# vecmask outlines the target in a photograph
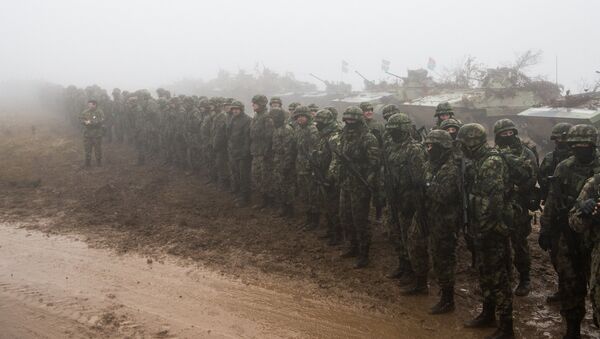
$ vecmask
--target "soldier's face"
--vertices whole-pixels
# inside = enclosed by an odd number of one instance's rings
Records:
[[[368,110],[370,111],[363,112],[363,117],[364,115],[365,119],[369,120],[373,118],[374,112],[372,110]]]
[[[452,135],[453,134],[455,134],[459,131],[454,127],[448,127],[446,130],[448,133]]]
[[[278,103],[273,103],[269,106],[272,108],[281,108],[281,105]]]
[[[231,111],[234,116],[236,116],[240,114],[241,113],[241,109],[237,108],[232,108]]]
[[[448,120],[450,117],[450,115],[446,113],[443,113],[439,115],[439,119],[442,121]]]
[[[254,103],[252,103],[253,110],[255,111],[255,112],[259,110],[260,106],[258,104]]]
[[[504,137],[509,137],[514,135],[514,131],[512,130],[506,130],[508,131],[504,131],[499,134],[499,136]]]
[[[96,108],[96,104],[91,102],[90,101],[87,105],[89,109],[94,109]]]
[[[308,121],[308,118],[306,116],[302,115],[296,118],[297,123],[302,126],[306,125]]]

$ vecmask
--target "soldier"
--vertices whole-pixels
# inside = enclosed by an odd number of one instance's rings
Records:
[[[573,125],[569,123],[557,123],[552,129],[551,140],[553,140],[555,144],[555,149],[545,155],[540,165],[538,180],[540,188],[540,198],[542,203],[545,202],[548,192],[550,184],[550,180],[558,164],[572,155],[567,141],[568,131]],[[558,243],[558,237],[554,236],[552,239],[550,248],[548,250],[551,262],[555,270],[557,269],[556,259],[556,255]],[[549,303],[560,302],[559,290],[551,295],[547,296],[546,301]]]
[[[101,166],[102,160],[102,142],[103,132],[104,114],[102,110],[97,107],[97,101],[92,99],[88,101],[88,108],[81,113],[79,118],[84,130],[83,137],[85,156],[85,166],[90,168],[91,164],[92,151],[94,152],[96,160],[98,166]]]
[[[587,179],[600,172],[600,161],[597,156],[595,147],[597,142],[598,132],[593,126],[580,124],[569,128],[567,139],[573,155],[567,159],[558,164],[552,178],[544,209],[540,220],[541,228],[539,238],[540,247],[544,250],[549,250],[552,246],[553,238],[558,237],[556,260],[559,282],[559,291],[561,307],[560,313],[566,321],[567,326],[565,338],[580,338],[580,324],[585,315],[585,298],[587,294],[587,282],[590,266],[589,260],[590,256],[589,249],[584,242],[582,235],[575,232],[569,227],[568,213],[575,206],[577,198]]]
[[[294,114],[296,108],[302,106],[299,102],[291,102],[288,107],[288,111],[289,115],[288,116],[288,120],[287,124],[291,126],[294,129],[296,129],[297,125],[295,119],[293,118]]]
[[[600,258],[600,212],[599,208],[600,196],[600,174],[596,173],[592,178],[588,179],[578,197],[575,206],[570,210],[569,224],[572,230],[575,231],[584,243],[591,244],[591,257],[584,258],[592,263],[591,268],[589,284],[590,292],[590,297],[593,309],[593,321],[596,327],[600,327],[600,265],[598,265]],[[577,338],[574,332],[571,336]]]
[[[232,192],[237,195],[237,203],[238,207],[244,207],[248,205],[250,201],[250,173],[251,165],[250,142],[250,125],[251,119],[248,115],[244,113],[244,105],[239,101],[234,101],[231,105],[232,118],[229,124],[227,133],[228,137],[228,153],[230,158],[231,180]]]
[[[319,110],[319,106],[313,103],[312,103],[308,105],[308,108],[310,112],[311,116],[311,123],[312,121],[316,115],[317,111]]]
[[[214,151],[212,146],[213,136],[212,131],[213,121],[218,109],[220,112],[220,103],[218,97],[213,97],[209,99],[208,114],[204,117],[201,128],[201,139],[203,147],[204,161],[208,174],[208,178],[207,183],[216,183],[218,180],[217,174],[215,170],[215,162]]]
[[[134,145],[137,152],[137,164],[141,166],[144,162],[146,149],[145,151],[146,144],[145,141],[145,129],[143,117],[143,110],[141,106],[138,101],[138,96],[132,96],[127,99],[126,109],[131,125],[135,127],[132,131],[132,135],[134,140]]]
[[[384,106],[382,110],[382,114],[385,121],[388,121],[391,116],[397,113],[401,113],[398,107],[394,104],[389,104],[385,106]]]
[[[112,92],[113,99],[112,104],[112,109],[114,121],[114,131],[117,141],[121,144],[124,140],[124,136],[125,130],[124,132],[126,122],[125,121],[123,97],[121,95],[121,90],[118,88],[114,88]]]
[[[319,211],[317,191],[317,185],[312,175],[312,166],[309,158],[312,154],[318,138],[318,132],[312,121],[312,116],[308,107],[304,106],[300,106],[295,109],[294,116],[297,126],[295,133],[295,139],[297,150],[297,155],[295,161],[295,172],[297,180],[298,195],[299,195],[306,208],[306,222],[304,226],[305,230],[313,230],[318,227],[320,214]]]
[[[139,130],[141,140],[137,141],[141,144],[139,150],[138,164],[143,165],[148,155],[156,155],[158,151],[159,133],[159,108],[158,104],[151,96],[149,92],[145,91],[141,96],[142,99],[140,103],[141,109],[142,109],[141,114],[138,118],[136,124]]]
[[[330,109],[322,109],[317,112],[315,119],[318,134],[318,139],[312,157],[314,165],[313,168],[314,177],[317,182],[319,202],[318,204],[324,212],[327,223],[327,230],[328,246],[335,246],[340,244],[342,239],[342,231],[339,216],[339,200],[340,192],[338,183],[333,175],[334,171],[330,168],[334,165],[333,158],[332,148],[338,149],[340,140],[340,129],[336,119]]]
[[[283,107],[282,101],[280,97],[275,97],[271,97],[269,104],[270,108],[270,109],[281,108]]]
[[[438,303],[430,310],[430,314],[440,314],[454,311],[454,287],[455,279],[454,275],[456,263],[456,253],[458,226],[461,220],[460,191],[460,170],[454,158],[453,145],[453,140],[448,132],[441,130],[433,130],[426,136],[425,143],[428,154],[428,160],[426,164],[425,179],[425,189],[424,210],[427,211],[424,218],[429,237],[433,268],[441,293],[441,297]]]
[[[487,137],[485,128],[481,124],[471,123],[461,127],[458,134],[457,139],[461,144],[461,148],[464,156],[472,161],[470,173],[466,186],[469,201],[468,214],[468,231],[474,240],[478,259],[479,282],[483,297],[483,305],[482,312],[476,317],[464,325],[468,327],[487,327],[494,323],[496,311],[499,316],[499,325],[496,331],[490,336],[485,338],[514,338],[512,311],[512,294],[509,274],[510,262],[510,250],[509,246],[510,228],[508,224],[512,217],[512,208],[509,202],[505,201],[504,197],[510,187],[508,180],[508,169],[500,153],[494,148],[487,145]]]
[[[435,119],[435,127],[440,127],[442,121],[452,118],[454,118],[454,112],[452,107],[448,102],[444,102],[437,105],[436,110],[434,115]]]
[[[272,146],[273,123],[269,116],[266,108],[268,100],[265,95],[255,95],[252,99],[252,104],[255,114],[252,120],[250,130],[252,162],[252,180],[255,188],[261,195],[262,203],[253,207],[258,208],[265,208],[271,206],[273,202],[272,197]]]
[[[228,145],[227,140],[227,123],[229,119],[227,111],[217,111],[213,119],[212,132],[212,149],[214,153],[215,163],[215,169],[218,180],[218,184],[222,190],[229,190],[229,179],[230,173],[228,167],[228,158],[227,149]],[[226,109],[230,107],[229,103],[225,104]]]
[[[529,246],[527,238],[531,231],[531,217],[528,210],[539,210],[539,202],[536,189],[538,167],[536,158],[532,151],[523,145],[520,139],[514,122],[509,119],[500,119],[494,124],[495,142],[498,149],[503,155],[508,166],[511,186],[508,198],[513,205],[514,212],[513,228],[511,234],[511,245],[514,252],[513,263],[519,273],[519,283],[513,294],[517,296],[527,296],[530,291],[530,278],[531,260]]]
[[[286,123],[286,112],[279,108],[272,108],[270,113],[274,129],[272,139],[273,163],[274,196],[280,205],[280,211],[279,216],[287,218],[291,218],[294,213],[293,202],[295,185],[289,179],[294,177],[294,173],[296,154],[296,141],[293,128]]]
[[[387,195],[390,200],[388,206],[389,216],[387,221],[393,234],[393,239],[398,257],[398,268],[387,276],[390,278],[401,278],[401,285],[406,286],[402,293],[406,295],[413,295],[426,294],[428,290],[427,283],[428,257],[422,210],[425,162],[427,157],[426,152],[422,144],[413,139],[411,134],[412,122],[406,114],[398,113],[391,116],[386,124],[386,132],[389,139],[386,145],[385,174],[386,186],[388,186]]]
[[[368,102],[362,102],[359,107],[362,109],[364,118],[367,125],[372,134],[377,138],[380,150],[383,146],[383,136],[385,129],[384,125],[381,122],[374,118],[374,108],[372,104]],[[375,208],[376,214],[376,221],[381,222],[382,211],[385,203],[385,195],[383,191],[382,183],[379,176],[377,180],[380,184],[376,186],[373,192],[372,203]]]
[[[369,226],[369,215],[371,196],[371,189],[376,183],[376,177],[379,170],[380,152],[377,140],[370,132],[364,121],[362,111],[359,107],[351,106],[344,111],[343,118],[345,125],[341,133],[339,150],[334,151],[337,166],[336,172],[340,186],[340,219],[347,236],[350,240],[350,247],[341,257],[358,257],[354,267],[359,268],[367,267],[369,261],[368,257],[371,237]]]

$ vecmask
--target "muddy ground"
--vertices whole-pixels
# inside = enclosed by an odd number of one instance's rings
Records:
[[[236,209],[231,195],[206,184],[202,173],[192,173],[165,165],[158,159],[152,159],[144,166],[137,166],[131,145],[105,144],[104,167],[84,169],[81,137],[78,132],[64,127],[62,120],[35,121],[3,123],[0,130],[0,187],[3,193],[0,198],[0,221],[53,234],[77,235],[93,247],[113,250],[122,255],[136,254],[147,257],[149,261],[160,262],[172,257],[180,258],[246,284],[270,290],[300,293],[308,298],[340,303],[368,311],[386,314],[397,320],[410,321],[431,332],[431,337],[461,337],[482,336],[490,331],[463,330],[461,323],[476,314],[478,304],[476,274],[469,268],[470,256],[462,244],[459,250],[460,261],[457,276],[457,310],[454,314],[435,317],[427,315],[427,310],[437,299],[437,287],[431,282],[430,297],[402,297],[396,284],[384,277],[395,265],[394,252],[381,227],[375,225],[370,267],[362,270],[352,270],[352,261],[339,258],[340,248],[327,247],[316,232],[299,231],[301,218],[290,222],[277,218],[274,211],[257,211],[250,208]],[[563,330],[557,306],[544,304],[545,296],[554,291],[556,278],[547,256],[537,245],[537,226],[530,238],[534,264],[532,293],[526,298],[515,298],[516,331],[519,337],[538,337],[557,338]],[[590,337],[599,337],[588,316],[583,331]],[[399,333],[388,332],[385,336],[400,337]],[[32,134],[31,123],[36,125],[36,133]]]

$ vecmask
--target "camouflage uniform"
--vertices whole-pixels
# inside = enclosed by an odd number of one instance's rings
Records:
[[[385,195],[383,187],[383,180],[381,170],[377,179],[378,185],[374,188],[373,192],[372,203],[376,210],[376,219],[379,221],[381,218],[382,211],[385,204]],[[377,138],[380,149],[383,147],[383,137],[385,130],[383,123],[379,121],[372,116],[369,117],[365,115],[365,122],[373,135]],[[364,113],[374,111],[373,105],[367,102],[360,103],[360,107]]]
[[[571,209],[569,219],[569,224],[572,230],[578,233],[578,235],[585,244],[590,246],[591,252],[590,257],[584,259],[591,264],[589,284],[590,290],[590,297],[593,309],[593,320],[597,327],[600,327],[599,321],[600,319],[600,217],[598,209],[598,203],[600,200],[600,174],[595,174],[593,177],[587,180],[577,199],[575,206]],[[585,287],[584,281],[579,281],[580,287]],[[586,247],[586,256],[590,251]]]
[[[452,107],[448,102],[445,102],[438,104],[434,115],[435,119],[435,128],[439,128],[444,120],[442,120],[441,115],[447,114],[450,118],[454,118],[454,112]]]
[[[212,142],[213,136],[212,132],[213,121],[216,114],[215,110],[219,103],[217,98],[210,98],[209,103],[208,114],[204,118],[202,122],[201,129],[201,140],[203,148],[202,152],[204,156],[204,163],[207,169],[209,182],[217,182],[217,174],[215,170],[215,162],[214,151],[212,146]]]
[[[457,138],[461,144],[464,155],[472,161],[466,186],[469,203],[468,213],[469,221],[468,230],[475,242],[475,247],[477,254],[480,286],[483,296],[483,308],[481,314],[465,325],[469,327],[484,327],[493,324],[496,310],[499,314],[500,320],[498,329],[490,338],[507,338],[514,336],[512,321],[512,297],[510,274],[510,223],[512,219],[512,209],[509,201],[504,200],[509,186],[508,169],[500,153],[486,144],[487,138],[485,128],[479,124],[465,124],[459,131]]]
[[[229,118],[227,112],[222,111],[215,114],[213,119],[212,134],[212,149],[215,155],[215,170],[217,174],[219,186],[223,189],[229,189],[229,172],[228,165],[227,142],[227,122]]]
[[[273,190],[272,183],[272,145],[273,123],[269,116],[266,108],[267,102],[267,98],[263,95],[255,95],[252,99],[253,104],[259,105],[255,111],[255,115],[252,119],[250,127],[250,135],[251,143],[250,148],[252,156],[252,181],[256,191],[260,193],[262,197],[262,204],[256,207],[265,208],[272,204],[272,194]]]
[[[338,149],[340,140],[340,129],[334,116],[329,109],[323,109],[318,111],[315,120],[319,135],[312,157],[316,168],[313,169],[318,188],[317,190],[319,198],[318,204],[324,213],[327,223],[327,230],[328,244],[332,246],[341,243],[342,233],[339,216],[339,196],[340,198],[339,184],[332,175],[335,171],[330,168],[334,165],[333,158],[332,148]]]
[[[104,115],[103,111],[96,107],[94,108],[89,108],[80,113],[79,119],[83,127],[83,139],[85,155],[85,165],[90,167],[92,154],[93,151],[98,165],[101,165],[102,157],[102,144]]]
[[[371,236],[369,228],[369,215],[371,196],[371,188],[376,184],[375,180],[379,170],[380,152],[377,140],[369,131],[364,121],[361,109],[354,106],[346,109],[343,116],[345,124],[341,134],[339,150],[334,151],[338,181],[340,185],[340,219],[347,237],[350,241],[350,249],[342,256],[349,257],[359,255],[355,267],[358,268],[365,267],[368,263],[368,258]]]
[[[246,205],[250,200],[250,171],[251,165],[250,142],[250,128],[251,118],[244,113],[244,107],[241,102],[236,101],[232,103],[232,110],[237,109],[242,111],[238,114],[232,116],[228,126],[228,152],[230,159],[231,181],[232,191],[238,194],[239,205]]]
[[[121,144],[124,140],[124,136],[125,130],[124,132],[125,125],[124,116],[124,106],[123,99],[121,95],[121,91],[116,87],[113,91],[113,100],[111,104],[114,122],[114,133],[117,140]]]
[[[430,146],[429,159],[425,167],[425,180],[424,219],[428,235],[434,273],[442,293],[441,300],[432,310],[433,314],[445,313],[454,309],[454,292],[457,238],[458,226],[462,217],[460,213],[461,209],[460,170],[458,164],[454,159],[452,138],[448,132],[441,130],[434,130],[429,133],[425,140],[425,144]]]
[[[570,128],[567,139],[573,151],[574,155],[563,161],[556,168],[549,190],[544,210],[540,220],[541,224],[539,243],[543,249],[548,250],[554,237],[558,237],[558,245],[556,253],[556,261],[559,280],[559,292],[561,304],[561,315],[567,320],[567,338],[578,337],[580,332],[579,327],[585,313],[585,298],[587,294],[587,281],[590,267],[589,263],[590,253],[582,235],[575,232],[569,227],[568,213],[573,207],[587,179],[600,172],[600,162],[595,151],[596,140],[598,134],[595,128],[589,125],[577,125]],[[584,144],[590,147],[573,147],[580,144]],[[579,151],[583,150],[588,154],[583,154]]]
[[[306,209],[306,215],[307,219],[305,227],[308,229],[313,229],[317,227],[319,223],[319,211],[317,191],[317,184],[312,175],[312,167],[309,159],[317,141],[318,136],[318,132],[312,121],[312,117],[309,109],[305,106],[301,106],[295,109],[294,116],[295,120],[298,121],[298,117],[302,116],[306,117],[306,124],[297,123],[297,127],[295,131],[295,138],[297,150],[297,155],[295,161],[295,171],[297,182],[298,194]]]
[[[386,124],[386,142],[384,151],[385,177],[385,183],[388,205],[388,215],[387,222],[393,235],[394,244],[398,257],[398,268],[391,276],[396,277],[403,277],[409,282],[413,282],[413,269],[418,270],[417,274],[421,280],[426,278],[428,267],[428,259],[425,239],[421,235],[421,225],[415,218],[420,210],[423,196],[424,168],[427,156],[423,145],[412,138],[410,131],[413,123],[405,113],[396,113],[389,118]],[[409,236],[412,232],[412,245]],[[410,243],[413,248],[408,248]],[[408,256],[411,249],[412,255]]]
[[[280,215],[286,217],[291,217],[293,213],[294,186],[289,179],[294,177],[294,171],[296,152],[296,142],[293,128],[286,124],[286,112],[279,108],[273,108],[270,113],[274,128],[272,139],[273,165],[274,197],[281,205],[281,211]]]
[[[496,144],[508,166],[511,188],[507,199],[512,203],[514,214],[511,236],[511,245],[514,252],[513,262],[520,276],[519,284],[515,291],[515,295],[524,296],[528,294],[530,289],[530,276],[531,260],[529,246],[527,238],[531,232],[531,217],[528,209],[535,210],[539,209],[539,203],[536,188],[538,167],[535,155],[520,142],[515,124],[509,119],[500,119],[494,125],[494,129]],[[511,136],[501,136],[505,132],[513,132]],[[537,208],[532,206],[537,204]]]

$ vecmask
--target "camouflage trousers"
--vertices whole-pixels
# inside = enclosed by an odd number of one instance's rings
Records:
[[[510,250],[510,242],[508,238],[498,235],[492,235],[482,239],[475,240],[475,247],[478,259],[477,263],[479,275],[479,280],[480,286],[483,296],[484,302],[495,306],[500,319],[512,318],[512,292],[511,279],[509,274],[511,265]]]
[[[83,139],[85,156],[86,163],[90,163],[92,156],[92,152],[93,152],[97,161],[100,162],[102,159],[102,136],[84,136],[84,141]]]
[[[295,192],[295,183],[290,179],[294,177],[293,172],[292,166],[283,162],[276,158],[273,162],[273,197],[282,205],[292,205],[294,200]]]
[[[406,242],[405,242],[411,266],[414,272],[418,276],[427,276],[429,268],[428,239],[428,231],[424,222],[419,216],[418,211],[414,216],[409,225],[407,232]]]
[[[231,185],[233,191],[238,194],[241,199],[247,201],[250,199],[250,182],[251,158],[242,158],[240,159],[230,159]]]
[[[409,250],[407,245],[409,241],[408,234],[409,236],[409,230],[413,222],[415,215],[415,211],[414,206],[402,206],[399,211],[397,216],[395,217],[391,215],[391,210],[388,205],[388,211],[386,220],[390,227],[391,237],[399,262],[399,266],[412,272],[412,267],[408,251]]]
[[[301,200],[304,204],[307,210],[305,211],[308,213],[319,213],[318,194],[318,187],[316,182],[310,173],[303,172],[305,173],[297,173],[297,185],[298,195]]]
[[[596,323],[596,326],[600,326],[599,321],[600,323],[600,242],[597,241],[594,245],[591,258],[591,267],[590,290],[590,297],[593,309],[593,318]]]
[[[585,314],[585,300],[587,293],[587,286],[590,269],[590,253],[583,243],[581,235],[574,232],[565,225],[563,230],[560,234],[556,256],[557,269],[559,280],[559,288],[561,303],[561,315],[567,318],[582,320]]]
[[[325,218],[327,222],[327,233],[332,236],[339,237],[342,235],[342,230],[340,222],[340,216],[339,212],[340,204],[340,189],[334,185],[325,186],[317,187],[319,199],[319,205],[324,213]]]
[[[351,247],[359,249],[360,251],[364,250],[368,252],[371,238],[369,218],[371,195],[370,191],[363,187],[353,187],[353,189],[342,188],[340,191],[340,220],[345,237],[350,241]]]
[[[515,208],[513,231],[511,233],[511,246],[514,254],[513,257],[513,263],[520,275],[529,274],[531,267],[531,261],[529,245],[527,238],[532,231],[531,222],[531,216],[526,208]]]
[[[252,180],[253,190],[254,190],[260,193],[264,196],[271,197],[273,193],[272,166],[272,158],[269,156],[258,155],[252,157]]]
[[[229,159],[228,154],[226,150],[222,151],[215,151],[215,170],[217,177],[219,186],[224,189],[229,189],[230,178],[229,163],[228,165]]]
[[[429,218],[428,222],[429,234],[429,247],[431,255],[432,267],[440,289],[450,288],[454,287],[455,279],[456,255],[457,239],[458,233],[457,231],[460,217],[455,215],[451,215],[445,217]]]

